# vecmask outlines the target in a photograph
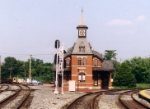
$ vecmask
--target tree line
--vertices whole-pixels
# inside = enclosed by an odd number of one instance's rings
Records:
[[[113,85],[115,86],[136,87],[136,83],[150,83],[150,58],[135,57],[128,60],[126,60],[122,62],[117,61],[116,58],[116,54],[117,56],[116,50],[106,50],[103,59],[106,60],[113,60],[114,65],[113,80]],[[1,74],[2,72],[1,78],[3,79],[12,77],[27,78],[29,77],[29,60],[25,61],[20,61],[13,57],[6,57],[4,60],[4,62],[1,67]],[[31,60],[32,74],[32,78],[35,79],[45,82],[48,82],[53,81],[53,74],[54,76],[52,69],[52,63],[44,63],[43,60],[32,58]]]
[[[116,50],[107,50],[105,51],[104,60],[113,60],[114,64],[114,68],[113,79],[114,79],[113,84],[115,86],[119,86],[132,87],[136,87],[136,83],[150,83],[150,58],[134,57],[128,60],[124,60],[123,62],[120,62],[116,60],[116,54],[117,56]]]
[[[17,58],[11,57],[7,57],[4,59],[4,63],[2,63],[1,70],[1,78],[3,79],[15,77],[21,78],[25,79],[29,77],[29,60],[25,61],[21,61],[16,59]],[[48,82],[53,81],[53,80],[52,63],[44,63],[43,60],[32,58],[31,59],[32,79],[36,79],[44,82]]]

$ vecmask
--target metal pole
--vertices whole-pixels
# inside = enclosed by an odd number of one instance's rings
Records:
[[[11,77],[11,69],[10,71],[10,79]]]
[[[59,68],[58,63],[58,42],[57,45],[57,51],[56,64],[56,76],[55,80],[56,78],[55,85],[55,89],[54,93],[57,94],[58,94],[58,66]]]
[[[11,73],[12,75],[12,70],[13,70],[12,66],[9,68],[10,72],[10,78],[12,78]]]
[[[64,46],[62,46],[63,50],[62,48],[62,72],[61,70],[62,75],[62,90],[61,94],[64,94],[64,89],[63,88],[64,88],[63,84],[64,86],[63,82],[63,78],[64,74],[63,75],[64,71]]]
[[[24,78],[26,82],[26,66],[24,62]]]
[[[1,83],[1,54],[0,56],[0,85]]]
[[[30,83],[32,79],[32,75],[31,72],[32,74],[31,67],[31,59],[32,55],[30,55],[30,59],[29,66],[29,79]]]

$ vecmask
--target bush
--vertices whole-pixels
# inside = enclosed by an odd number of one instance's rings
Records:
[[[130,68],[126,63],[123,63],[120,68],[118,72],[116,74],[114,78],[114,80],[113,85],[116,86],[123,87],[127,87],[131,88],[136,87],[136,80],[133,74],[131,73]]]

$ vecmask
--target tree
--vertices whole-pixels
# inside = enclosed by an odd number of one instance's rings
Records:
[[[71,48],[68,48],[67,52],[72,52],[73,48],[74,47],[69,47]]]
[[[18,72],[18,64],[16,58],[12,57],[6,57],[4,60],[3,68],[3,72],[2,75],[3,73],[2,78],[9,78],[11,76],[12,77],[17,76]]]
[[[18,70],[17,75],[19,77],[25,77],[24,66],[24,61],[17,60],[17,72]]]
[[[117,53],[116,52],[115,54],[116,50],[105,50],[104,58],[102,59],[106,60],[110,60],[114,59],[115,61],[116,57]]]
[[[114,78],[113,85],[116,86],[123,86],[131,88],[132,87],[136,87],[136,80],[134,76],[131,72],[131,68],[125,63],[122,63],[120,67],[118,72],[116,74]]]
[[[132,72],[134,74],[137,81],[137,83],[149,83],[150,81],[149,79],[150,75],[150,59],[148,58],[135,57],[130,60],[130,61],[132,69],[131,73]]]
[[[121,63],[116,60],[113,61],[114,67],[114,71],[112,76],[114,77],[115,73],[118,72],[121,65]]]
[[[26,77],[28,77],[29,73],[28,75],[29,71],[29,59],[28,61],[24,61],[16,60],[16,58],[12,57],[7,57],[4,59],[4,63],[2,65],[2,79],[9,78],[10,76],[10,71],[11,73],[11,77],[15,77],[18,76],[20,78],[24,78],[26,74]],[[45,82],[53,81],[53,79],[52,64],[50,63],[43,63],[43,60],[32,58],[32,73],[33,79],[35,79]]]

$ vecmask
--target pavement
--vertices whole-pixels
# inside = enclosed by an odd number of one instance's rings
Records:
[[[147,93],[150,97],[150,89],[149,89],[147,90],[146,91],[146,95]]]

